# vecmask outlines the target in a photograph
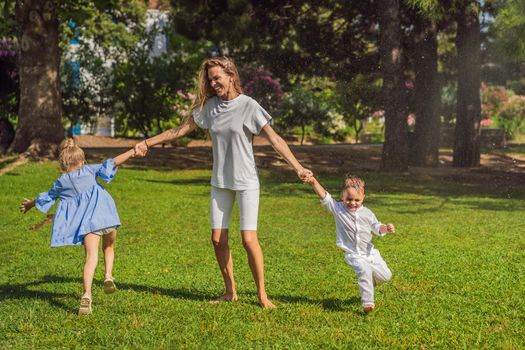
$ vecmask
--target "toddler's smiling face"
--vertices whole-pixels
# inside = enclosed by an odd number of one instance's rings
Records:
[[[343,202],[345,206],[349,211],[354,212],[362,206],[365,196],[364,191],[360,191],[355,189],[356,188],[345,188],[341,193],[341,199]]]

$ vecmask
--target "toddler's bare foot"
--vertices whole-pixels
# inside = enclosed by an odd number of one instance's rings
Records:
[[[367,314],[373,311],[375,307],[374,304],[366,304],[363,306],[363,310],[365,314]]]
[[[236,293],[227,293],[215,299],[210,301],[209,303],[213,304],[217,304],[223,302],[233,302],[238,300]]]
[[[273,309],[277,307],[267,298],[264,299],[260,299],[259,302],[260,306],[265,309]]]

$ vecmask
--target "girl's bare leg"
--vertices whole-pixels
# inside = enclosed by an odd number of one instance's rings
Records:
[[[83,286],[84,290],[83,297],[87,297],[91,299],[92,293],[92,285],[95,271],[98,261],[98,248],[100,236],[91,233],[84,236],[85,264],[83,270]]]
[[[117,232],[114,229],[112,232],[103,236],[103,248],[105,268],[105,280],[113,280],[112,274],[114,262],[114,249]]]
[[[262,250],[258,241],[257,235],[257,231],[249,230],[241,230],[243,245],[247,253],[248,261],[256,286],[260,305],[264,308],[275,308],[275,306],[268,298],[265,290],[264,277],[264,260]]]
[[[224,281],[226,292],[225,294],[210,302],[215,303],[226,301],[236,301],[237,297],[233,272],[233,265],[231,253],[228,243],[228,229],[212,229],[212,236],[211,238],[215,253],[216,258]]]

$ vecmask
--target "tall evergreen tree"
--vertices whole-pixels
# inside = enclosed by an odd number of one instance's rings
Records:
[[[413,151],[411,160],[413,164],[421,166],[430,166],[437,165],[439,156],[440,114],[439,116],[440,96],[440,88],[438,79],[437,25],[437,21],[428,17],[423,13],[418,11],[415,15],[414,20],[414,31],[413,36],[415,45],[414,50],[415,86],[415,109],[416,121],[414,135]]]
[[[456,37],[458,78],[457,110],[453,156],[453,165],[459,167],[479,166],[480,162],[480,113],[481,109],[480,92],[481,81],[480,76],[481,61],[480,52],[480,24],[479,20],[480,10],[480,4],[474,0],[466,0],[459,2],[456,15],[457,29]]]
[[[381,166],[381,170],[392,170],[401,171],[408,168],[407,119],[407,108],[404,81],[403,52],[401,45],[401,28],[400,23],[399,0],[384,0],[379,2],[380,44],[381,70],[383,77],[383,102],[385,113],[385,141],[383,147]]]

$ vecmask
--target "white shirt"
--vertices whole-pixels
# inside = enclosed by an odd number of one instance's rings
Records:
[[[259,183],[258,174],[254,158],[252,145],[253,135],[259,135],[263,127],[271,120],[271,116],[253,99],[242,94],[231,100],[225,101],[215,96],[209,99],[200,111],[198,110],[193,111],[193,117],[197,125],[209,130],[212,139],[213,155],[213,166],[211,184],[216,187],[237,190],[252,190],[259,189]]]
[[[344,206],[343,202],[339,202],[333,199],[331,195],[327,192],[325,198],[320,201],[322,206],[332,213],[335,219],[336,227],[336,245],[348,254],[354,254],[362,256],[369,256],[374,247],[372,243],[372,233],[382,237],[386,234],[380,234],[380,228],[382,224],[378,221],[374,213],[364,206],[359,207],[355,212],[351,212]]]

